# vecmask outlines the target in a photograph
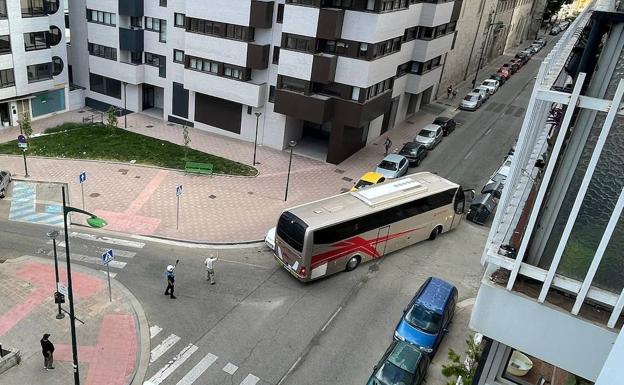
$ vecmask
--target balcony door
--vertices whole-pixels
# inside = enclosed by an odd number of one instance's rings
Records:
[[[145,110],[149,109],[154,107],[155,95],[155,91],[154,86],[144,84],[143,87],[143,98],[142,109]]]

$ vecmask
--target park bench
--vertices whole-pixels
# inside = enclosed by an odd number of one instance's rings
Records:
[[[186,162],[185,167],[185,171],[188,172],[195,173],[212,175],[213,171],[213,164],[209,163],[190,162]]]

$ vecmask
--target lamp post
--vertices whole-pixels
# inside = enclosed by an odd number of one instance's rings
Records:
[[[126,92],[127,84],[126,82],[122,82],[122,83],[124,87],[124,112],[123,110],[124,116],[124,128],[127,128],[127,101]]]
[[[253,166],[257,165],[256,164],[256,158],[257,144],[258,134],[259,118],[262,114],[262,113],[258,111],[259,112],[255,112],[256,120],[255,134],[254,147],[253,162]]]
[[[290,153],[288,170],[287,177],[285,193],[284,201],[287,201],[288,192],[290,175],[292,160],[293,150],[297,143],[293,140],[291,140],[290,142],[289,140]]]
[[[63,218],[64,216],[64,230],[67,272],[67,286],[69,307],[70,327],[72,343],[72,351],[74,375],[74,384],[79,385],[80,383],[76,335],[75,322],[72,281],[70,257],[68,231],[67,217],[69,213],[74,212],[81,213],[89,216],[87,223],[94,228],[101,228],[107,225],[106,221],[89,212],[76,208],[67,206],[66,199],[65,186],[62,186]]]
[[[53,243],[54,264],[55,268],[56,292],[58,292],[59,283],[58,260],[57,256],[56,239],[59,235],[59,231],[55,230],[51,230],[47,232],[47,236],[52,239]],[[58,307],[58,313],[56,316],[57,319],[64,319],[64,314],[61,309],[61,304],[59,300]]]
[[[502,24],[502,22],[498,21],[500,22],[488,22],[487,31],[486,37],[481,50],[477,67],[475,72],[475,76],[472,82],[473,89],[475,87],[478,76],[485,50],[486,51],[490,36],[490,32],[492,31],[492,26],[497,25],[497,26]],[[493,21],[496,17],[496,13],[495,12],[494,16]]]

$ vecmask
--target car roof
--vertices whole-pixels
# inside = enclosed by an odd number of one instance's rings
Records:
[[[443,116],[439,116],[434,119],[434,123],[438,121],[443,122],[447,122],[451,120],[452,120],[452,118]]]
[[[398,341],[386,358],[386,361],[390,362],[400,368],[414,374],[423,353],[414,345],[405,341]]]
[[[451,294],[454,288],[454,286],[443,280],[432,276],[429,281],[418,297],[417,302],[434,311],[442,313],[447,300]]]
[[[359,179],[371,182],[377,182],[380,178],[384,177],[383,174],[376,172],[367,172]]]
[[[478,97],[480,95],[477,93],[471,92],[466,95],[467,96],[474,96]]]
[[[429,124],[428,124],[421,129],[422,132],[422,130],[431,131],[437,131],[442,126],[435,124],[431,123]]]
[[[403,147],[406,148],[413,148],[424,147],[424,145],[420,143],[415,141],[410,141],[412,142],[406,142]]]
[[[389,161],[397,163],[404,159],[406,159],[402,156],[397,154],[388,154],[383,160]]]

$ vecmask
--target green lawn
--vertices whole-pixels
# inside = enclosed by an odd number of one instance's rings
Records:
[[[184,170],[185,162],[184,146],[120,129],[112,130],[101,124],[90,124],[66,123],[46,130],[49,135],[29,139],[28,155],[65,158],[107,160],[125,162],[136,160],[137,164],[151,165]],[[214,173],[234,175],[252,176],[257,174],[256,169],[250,166],[189,148],[187,161],[213,163]],[[21,155],[22,150],[17,147],[16,141],[0,143],[0,153]]]

